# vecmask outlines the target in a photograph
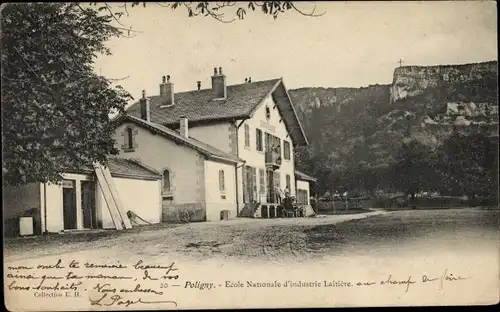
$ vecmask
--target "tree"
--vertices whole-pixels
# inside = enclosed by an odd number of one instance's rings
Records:
[[[4,181],[10,184],[16,185],[34,181],[59,181],[60,173],[67,169],[80,169],[96,160],[106,162],[106,155],[116,153],[112,137],[113,129],[109,121],[109,113],[114,110],[122,110],[130,97],[121,87],[112,87],[111,81],[93,73],[92,64],[94,56],[99,53],[110,53],[104,44],[108,38],[119,35],[118,31],[109,25],[111,18],[101,16],[93,9],[84,9],[75,4],[49,4],[32,3],[28,4],[9,4],[2,9],[2,50],[1,54],[2,66],[2,103],[3,169]]]
[[[433,151],[427,146],[422,144],[415,140],[413,140],[402,145],[397,158],[397,162],[392,167],[392,182],[395,183],[395,188],[404,191],[413,198],[420,191],[428,191],[436,188],[435,160],[433,156]]]
[[[101,3],[82,4],[76,3],[28,3],[2,5],[1,40],[2,119],[3,157],[2,171],[5,183],[17,185],[29,182],[58,182],[61,178],[60,174],[68,169],[82,169],[97,160],[106,163],[107,155],[117,154],[112,137],[114,130],[109,118],[110,112],[121,112],[131,96],[119,86],[114,86],[115,81],[95,74],[93,70],[94,58],[100,54],[112,54],[105,44],[112,37],[125,37],[134,32],[120,23],[121,16],[128,14],[127,3],[120,5]],[[258,10],[275,18],[286,11],[295,11],[307,16],[319,16],[313,12],[305,14],[291,2],[277,1],[251,2],[246,3],[228,2],[174,2],[156,5],[172,9],[185,8],[189,17],[210,16],[222,22],[229,22],[235,19],[225,20],[227,10],[235,9],[237,19],[244,19],[247,10],[254,11]],[[134,2],[130,6],[146,6],[146,2]]]
[[[459,131],[454,131],[451,136],[447,139],[438,151],[439,159],[439,164],[438,168],[442,177],[441,182],[441,192],[448,195],[466,195],[472,198],[477,197],[490,198],[497,202],[498,188],[498,137],[491,137],[484,133],[479,128],[479,131],[469,130],[468,135]]]

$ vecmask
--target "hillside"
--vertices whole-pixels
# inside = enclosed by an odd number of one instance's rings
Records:
[[[480,131],[485,132],[487,136],[498,136],[498,124],[497,61],[475,64],[436,66],[404,66],[395,69],[392,85],[373,85],[361,88],[299,88],[289,92],[311,144],[307,150],[299,151],[298,158],[299,167],[313,174],[322,176],[327,171],[350,175],[361,168],[384,168],[395,162],[398,153],[403,143],[414,140],[432,148],[437,148],[451,135],[454,129],[466,134]]]

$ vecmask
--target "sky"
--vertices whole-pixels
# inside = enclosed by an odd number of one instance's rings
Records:
[[[122,23],[138,32],[131,38],[113,38],[107,43],[114,55],[98,57],[95,64],[95,71],[109,78],[122,79],[115,83],[122,85],[134,98],[139,98],[143,88],[149,96],[158,94],[162,75],[170,75],[176,92],[196,89],[196,81],[202,81],[202,88],[210,88],[213,68],[221,66],[229,84],[243,83],[246,77],[252,77],[252,81],[256,81],[283,77],[287,89],[306,87],[359,87],[374,84],[391,84],[394,70],[402,59],[403,65],[436,65],[469,63],[498,60],[496,3],[492,1],[469,1],[357,2],[310,2],[296,4],[304,11],[311,11],[316,4],[316,13],[326,12],[320,17],[307,17],[291,11],[279,16],[276,20],[260,12],[248,12],[245,19],[226,24],[209,17],[188,17],[187,11],[183,7],[173,10],[149,2],[145,8],[141,6],[128,9],[129,15],[122,18]],[[227,18],[236,16],[235,9],[225,11]]]

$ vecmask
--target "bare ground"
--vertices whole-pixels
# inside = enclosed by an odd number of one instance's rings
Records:
[[[378,212],[356,215],[327,216],[319,218],[275,219],[258,220],[242,219],[209,223],[197,223],[181,225],[162,225],[133,229],[129,231],[107,231],[82,235],[65,235],[47,238],[21,239],[5,242],[4,255],[6,261],[34,258],[72,253],[86,256],[119,259],[177,257],[200,261],[211,258],[229,258],[239,261],[250,261],[260,260],[280,262],[289,259],[300,261],[334,255],[419,251],[438,246],[454,249],[470,248],[484,245],[493,246],[498,245],[499,215],[498,209],[490,210],[467,208],[468,209],[411,210],[386,213]]]

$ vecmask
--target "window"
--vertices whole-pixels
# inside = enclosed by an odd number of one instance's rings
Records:
[[[266,193],[265,188],[265,170],[263,169],[259,169],[259,193],[261,194],[260,196],[264,195]]]
[[[287,187],[290,192],[291,190],[291,179],[290,175],[287,174],[286,177],[286,187]]]
[[[122,135],[124,138],[122,148],[124,152],[133,152],[135,148],[137,148],[138,147],[136,142],[135,141],[135,136],[137,135],[138,131],[131,126],[127,126],[122,133]]]
[[[265,148],[266,152],[269,151],[273,151],[281,155],[281,139],[268,133],[265,133]]]
[[[266,106],[265,111],[266,109],[265,115],[266,113],[266,119],[269,120],[271,116],[269,115],[271,115],[270,110],[268,106]]]
[[[244,140],[245,147],[250,147],[250,129],[249,125],[245,124],[245,128],[244,126],[245,132],[245,142]]]
[[[307,190],[299,189],[297,191],[297,204],[301,205],[305,205],[308,204],[308,194]]]
[[[219,188],[221,192],[225,192],[225,183],[224,170],[219,170]]]
[[[171,191],[171,190],[170,171],[166,169],[166,170],[163,171],[163,192],[166,193]]]
[[[281,155],[281,140],[277,137],[273,136],[273,142],[274,150],[277,154]]]
[[[127,148],[128,148],[132,149],[133,147],[133,129],[131,128],[127,128]]]
[[[256,147],[257,151],[263,151],[263,147],[262,136],[263,135],[262,130],[258,129],[256,129]]]
[[[290,142],[286,141],[284,141],[284,158],[285,160],[289,160],[291,159],[291,155]]]
[[[281,188],[280,177],[281,179],[280,172],[278,171],[273,171],[275,172],[271,172],[273,173],[273,177],[275,186],[279,187],[280,188]]]

